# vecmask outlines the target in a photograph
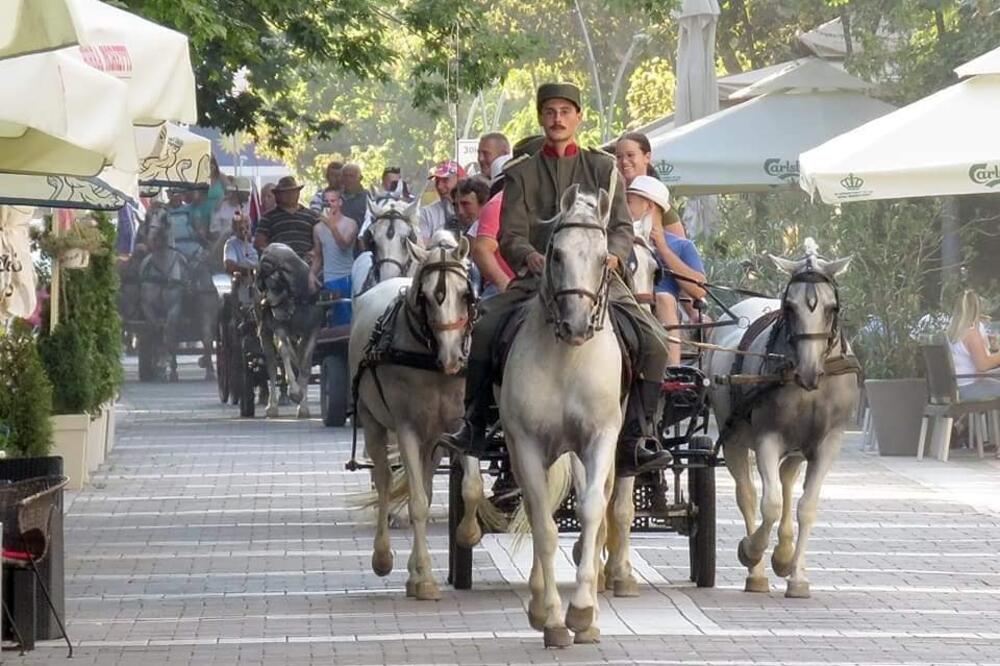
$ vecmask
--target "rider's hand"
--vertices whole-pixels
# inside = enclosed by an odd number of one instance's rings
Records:
[[[525,263],[530,271],[535,274],[540,275],[543,271],[545,264],[545,256],[537,252],[532,252],[526,259]]]
[[[606,259],[606,263],[608,267],[611,271],[618,271],[620,264],[619,258],[613,254],[608,254]]]

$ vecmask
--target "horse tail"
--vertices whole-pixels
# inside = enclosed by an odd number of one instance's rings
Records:
[[[553,514],[562,504],[568,495],[572,487],[573,475],[573,468],[570,454],[566,453],[559,457],[547,470],[547,495],[546,499],[548,513]],[[512,517],[507,531],[514,535],[513,545],[515,549],[519,548],[525,536],[531,533],[531,526],[522,501]]]
[[[389,451],[388,461],[391,471],[391,479],[388,502],[389,511],[393,514],[398,513],[408,503],[410,495],[410,488],[406,471],[397,448],[393,445]],[[347,497],[346,502],[349,508],[357,510],[365,510],[377,508],[379,503],[378,494],[374,486],[367,490],[352,494]]]

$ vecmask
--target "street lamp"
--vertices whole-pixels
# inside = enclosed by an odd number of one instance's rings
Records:
[[[606,116],[603,124],[602,137],[602,141],[606,142],[609,138],[610,129],[613,121],[616,102],[627,65],[628,65],[638,45],[648,43],[651,39],[649,35],[641,31],[633,35],[629,47],[622,60],[617,71],[609,103],[606,110]]]

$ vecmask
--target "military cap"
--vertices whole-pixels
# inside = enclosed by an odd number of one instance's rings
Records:
[[[580,89],[575,85],[571,83],[546,83],[539,86],[536,98],[536,108],[540,110],[545,101],[556,98],[568,100],[574,104],[579,112],[582,107]]]

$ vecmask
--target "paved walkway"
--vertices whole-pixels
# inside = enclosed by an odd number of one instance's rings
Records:
[[[443,585],[443,601],[425,604],[404,598],[405,565],[384,579],[370,573],[371,513],[352,508],[349,496],[367,488],[367,475],[343,471],[351,440],[348,429],[326,429],[317,421],[238,419],[234,408],[219,406],[213,384],[195,380],[197,369],[187,366],[180,385],[126,384],[119,418],[117,446],[91,486],[71,498],[67,522],[66,589],[70,634],[79,646],[77,664],[437,664],[637,664],[741,666],[745,664],[1000,664],[1000,465],[957,454],[950,463],[885,459],[860,452],[855,435],[827,484],[810,554],[813,599],[785,600],[780,580],[770,595],[745,595],[735,549],[741,526],[727,473],[719,470],[719,587],[701,591],[687,582],[687,540],[668,535],[636,537],[635,562],[645,582],[639,599],[606,599],[602,610],[602,644],[546,652],[525,619],[525,550],[515,553],[508,538],[489,535],[475,552],[475,590],[458,593]],[[431,532],[432,557],[442,585],[447,567],[445,508],[438,492]],[[62,663],[65,654],[58,642],[46,642],[27,658],[4,653],[4,664]],[[397,565],[406,564],[408,532],[393,531]],[[560,569],[569,581],[568,539]]]

